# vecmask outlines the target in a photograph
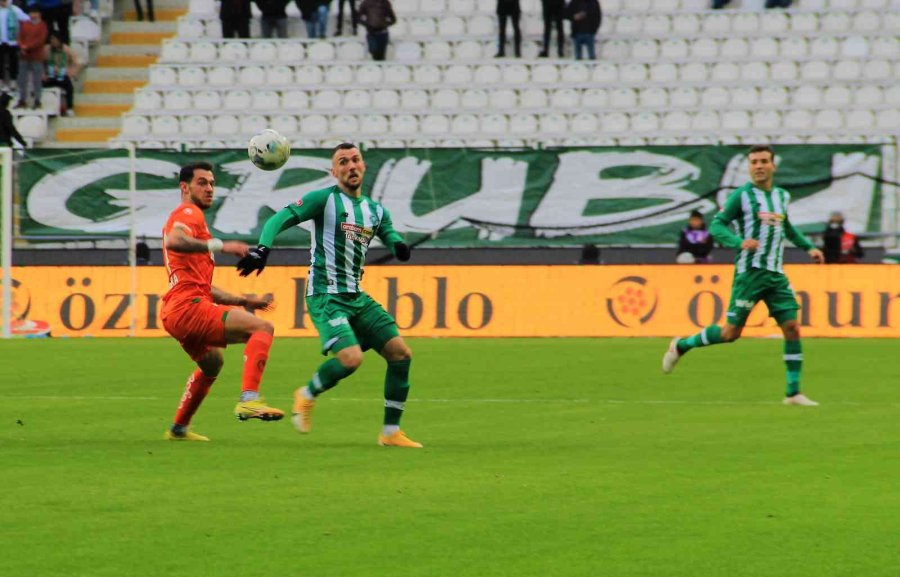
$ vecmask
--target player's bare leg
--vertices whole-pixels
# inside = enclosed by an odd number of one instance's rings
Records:
[[[378,443],[383,446],[394,446],[412,448],[421,448],[423,444],[410,440],[398,426],[404,410],[409,390],[409,375],[412,353],[401,336],[396,336],[387,342],[380,352],[387,362],[384,390],[385,403],[384,424],[382,433],[379,437]]]
[[[284,415],[283,411],[268,406],[259,395],[259,386],[268,358],[274,332],[272,324],[241,309],[231,309],[225,318],[225,337],[227,343],[247,343],[245,348],[241,398],[235,408],[235,415],[239,420],[258,419],[265,421],[280,420]]]
[[[202,403],[219,373],[223,364],[222,349],[213,347],[197,363],[198,367],[188,379],[185,390],[175,416],[172,427],[166,432],[165,438],[169,440],[208,441],[208,438],[190,431],[190,421]]]
[[[350,375],[363,363],[363,351],[359,345],[354,345],[340,349],[334,353],[334,358],[329,359],[320,366],[307,385],[295,390],[292,421],[299,433],[309,433],[311,429],[311,415],[315,405],[315,400],[317,396],[337,385],[340,380]]]
[[[786,388],[786,395],[783,401],[785,405],[806,406],[818,406],[817,402],[813,401],[800,392],[800,380],[803,358],[799,325],[796,319],[786,321],[780,325],[784,336],[784,359],[786,366],[787,383]]]

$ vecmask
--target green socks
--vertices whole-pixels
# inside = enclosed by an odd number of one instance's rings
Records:
[[[787,384],[786,387],[786,396],[790,397],[796,395],[800,392],[800,378],[803,359],[801,341],[784,341],[784,359],[786,367]]]
[[[388,361],[387,366],[384,388],[385,407],[384,414],[384,425],[399,425],[409,390],[409,374],[411,358],[399,361]]]
[[[723,342],[721,338],[721,328],[716,325],[704,328],[701,332],[689,337],[680,339],[677,343],[677,348],[679,353],[683,354],[694,348],[702,347],[712,345],[719,344]]]
[[[353,373],[355,369],[348,369],[341,364],[336,358],[331,358],[322,364],[312,378],[308,386],[308,391],[311,396],[315,397],[333,387],[342,379]]]

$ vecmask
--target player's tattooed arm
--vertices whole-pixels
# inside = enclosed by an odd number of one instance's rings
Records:
[[[187,253],[220,252],[241,257],[246,256],[248,248],[245,243],[236,241],[222,241],[218,239],[200,240],[190,235],[190,230],[185,224],[175,223],[171,232],[166,235],[165,242],[166,249],[176,252]]]

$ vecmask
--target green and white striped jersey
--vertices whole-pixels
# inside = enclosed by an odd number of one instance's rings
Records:
[[[784,241],[785,237],[795,245],[806,250],[814,248],[813,244],[799,231],[792,225],[788,217],[788,206],[791,198],[787,190],[774,186],[771,191],[765,191],[748,182],[737,189],[729,195],[722,210],[715,216],[710,227],[711,234],[723,246],[738,250],[735,263],[737,275],[752,268],[763,269],[783,274],[783,261]],[[754,251],[740,249],[742,242],[747,239],[756,239],[759,243],[759,248]],[[728,226],[734,221],[737,235]]]
[[[272,217],[265,225],[259,244],[271,247],[276,235],[280,232],[307,220],[313,220],[313,229],[311,239],[311,262],[307,284],[307,295],[361,292],[360,284],[367,251],[371,241],[376,235],[393,253],[395,244],[403,241],[401,235],[394,230],[389,213],[381,204],[366,196],[355,198],[347,195],[336,185],[331,187],[310,192]]]

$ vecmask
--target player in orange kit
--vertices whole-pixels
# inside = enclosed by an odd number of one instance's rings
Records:
[[[282,419],[283,411],[267,406],[259,396],[259,385],[268,357],[274,331],[273,325],[240,308],[232,308],[228,305],[258,310],[268,310],[272,299],[231,295],[211,285],[215,263],[213,253],[218,252],[240,256],[246,256],[249,247],[244,243],[235,241],[224,242],[210,235],[203,212],[213,204],[215,182],[210,163],[198,162],[182,167],[179,176],[182,203],[171,214],[163,230],[163,253],[170,287],[163,299],[161,318],[165,330],[176,339],[199,367],[189,378],[172,426],[164,437],[170,440],[209,441],[207,437],[189,431],[190,420],[209,391],[223,364],[222,348],[229,344],[246,342],[241,397],[234,414],[242,421],[253,418],[268,421]]]

